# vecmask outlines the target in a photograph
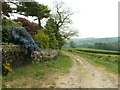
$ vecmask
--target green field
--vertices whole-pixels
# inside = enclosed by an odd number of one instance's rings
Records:
[[[10,84],[10,87],[14,88],[17,87],[27,87],[21,83],[21,85],[19,82],[16,81],[22,79],[31,78],[33,79],[33,83],[35,80],[39,80],[39,81],[45,78],[45,77],[49,77],[50,76],[55,74],[53,73],[68,73],[69,71],[69,69],[72,65],[72,61],[69,57],[62,54],[61,54],[59,58],[57,60],[53,60],[41,62],[39,63],[35,63],[19,68],[12,72],[7,76],[3,77],[3,88],[7,87],[7,84],[5,84],[11,81],[15,81],[18,83],[16,83],[13,85]],[[34,83],[32,86],[30,87],[40,87],[40,85]],[[52,84],[52,81],[51,82]]]
[[[92,53],[105,54],[109,54],[120,55],[120,53],[116,51],[106,50],[95,49],[85,48],[76,48],[75,50],[79,51]]]
[[[85,58],[89,61],[93,62],[98,65],[101,65],[105,67],[109,70],[113,72],[118,73],[118,64],[119,60],[118,59],[118,55],[119,53],[114,51],[104,50],[91,49],[81,48],[73,48],[75,49],[69,48],[71,49],[65,49],[63,50],[68,51],[79,55]]]

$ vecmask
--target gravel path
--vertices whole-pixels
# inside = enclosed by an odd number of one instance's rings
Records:
[[[73,61],[73,63],[72,68],[71,68],[69,73],[65,75],[61,76],[60,75],[56,81],[56,87],[59,88],[117,88],[118,86],[118,80],[117,82],[118,78],[117,75],[115,75],[104,70],[103,68],[97,67],[93,65],[89,62],[83,58],[77,55],[72,54],[67,52],[62,52],[66,55],[70,57]]]

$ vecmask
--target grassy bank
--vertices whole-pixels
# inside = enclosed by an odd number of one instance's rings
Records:
[[[105,50],[101,51],[103,50],[98,50],[98,52],[97,51],[97,49],[94,51],[94,48],[93,50],[91,49],[92,50],[88,49],[90,50],[80,49],[65,49],[65,51],[68,51],[78,55],[82,57],[87,58],[85,59],[94,63],[94,64],[98,66],[102,66],[106,67],[106,69],[112,72],[117,73],[118,73],[118,55],[115,54],[117,53],[113,53],[111,50],[110,52],[108,51],[103,51]],[[102,52],[104,52],[108,52],[105,54]],[[91,51],[93,52],[88,52]],[[97,53],[96,53],[94,52],[97,52]]]
[[[3,87],[6,87],[8,83],[10,86],[11,87],[24,87],[26,86],[18,83],[20,82],[17,82],[17,80],[20,81],[18,80],[23,79],[32,78],[34,83],[35,80],[39,81],[46,77],[47,75],[47,77],[53,75],[55,74],[53,73],[66,73],[70,70],[69,69],[72,65],[72,61],[69,57],[62,54],[61,54],[59,58],[56,60],[45,61],[40,63],[35,63],[19,68],[16,70],[10,73],[8,76],[4,77],[3,78]],[[30,87],[40,87],[40,83],[37,84],[39,85],[36,85],[37,83],[35,85],[35,83]],[[11,85],[11,81],[16,81],[17,83],[13,85]]]

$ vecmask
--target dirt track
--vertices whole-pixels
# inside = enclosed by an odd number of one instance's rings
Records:
[[[77,55],[75,55],[70,53],[62,52],[66,55],[70,57],[73,61],[73,63],[72,68],[71,68],[69,73],[65,75],[61,76],[59,76],[55,83],[56,83],[56,87],[65,88],[117,88],[118,86],[118,79],[117,75],[115,75],[104,70],[104,68],[97,67],[93,65],[89,62],[83,58]]]
[[[99,67],[94,65],[86,60],[86,59],[74,54],[66,52],[63,52],[63,53],[71,58],[73,62],[72,66],[69,72],[70,73],[64,74],[66,73],[56,73],[56,72],[51,75],[49,75],[44,78],[40,80],[37,80],[31,77],[22,78],[15,80],[6,82],[6,85],[8,85],[14,86],[14,84],[17,88],[17,85],[22,87],[25,88],[33,85],[33,86],[35,85],[39,87],[40,85],[40,88],[47,88],[51,87],[60,88],[118,88],[118,76],[114,74],[107,71],[106,70],[104,67]]]

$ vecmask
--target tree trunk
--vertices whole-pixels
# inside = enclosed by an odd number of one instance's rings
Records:
[[[38,22],[40,30],[42,28],[41,24],[41,20],[38,16]]]

